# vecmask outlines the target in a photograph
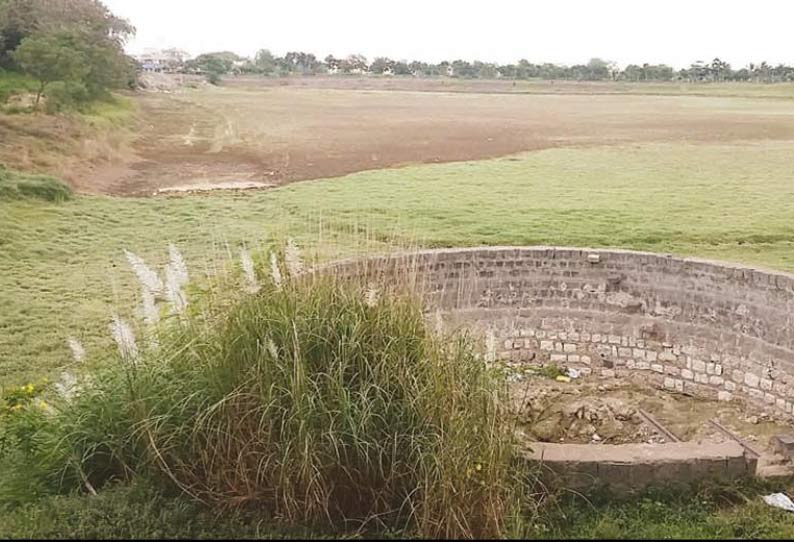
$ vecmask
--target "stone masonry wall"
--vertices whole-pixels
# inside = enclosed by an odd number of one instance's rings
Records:
[[[794,408],[794,276],[727,264],[630,251],[539,247],[495,247],[470,249],[449,249],[379,257],[361,261],[339,262],[331,266],[336,274],[362,276],[387,285],[399,275],[416,283],[427,298],[431,310],[441,310],[448,325],[471,327],[483,333],[491,357],[535,364],[553,362],[606,376],[641,378],[666,388],[727,401],[737,396],[791,415]]]

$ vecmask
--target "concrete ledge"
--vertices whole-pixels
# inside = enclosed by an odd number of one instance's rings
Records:
[[[545,483],[571,489],[584,490],[604,487],[621,492],[641,490],[649,486],[686,486],[707,479],[731,480],[755,475],[757,460],[746,455],[742,447],[737,443],[702,444],[686,442],[654,445],[650,444],[603,445],[573,444],[533,443],[532,449],[527,455],[529,460],[540,465]]]

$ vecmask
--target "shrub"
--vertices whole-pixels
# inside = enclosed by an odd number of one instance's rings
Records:
[[[0,164],[0,201],[6,201],[24,199],[36,199],[53,202],[62,202],[70,199],[72,195],[71,189],[64,183],[46,175],[25,174],[9,170]]]
[[[90,100],[87,88],[83,83],[58,81],[49,85],[46,92],[46,111],[51,114],[63,111],[77,110],[86,105]]]
[[[116,360],[60,414],[59,426],[64,434],[57,452],[64,480],[79,486],[82,479],[97,488],[111,481],[145,477],[166,488],[177,489],[198,500],[231,508],[250,507],[269,517],[306,525],[408,530],[424,537],[497,536],[505,534],[516,509],[518,481],[513,469],[513,436],[500,406],[503,385],[482,363],[465,336],[442,340],[427,329],[419,298],[407,291],[364,295],[361,287],[329,278],[306,277],[279,285],[270,280],[253,295],[220,292],[159,336],[159,347],[143,350],[136,359]]]

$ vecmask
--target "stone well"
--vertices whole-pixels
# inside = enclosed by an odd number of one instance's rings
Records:
[[[329,267],[339,276],[359,276],[386,283],[400,275],[416,281],[432,310],[440,310],[447,324],[476,328],[483,335],[489,357],[536,364],[555,363],[578,369],[584,374],[633,378],[671,390],[725,401],[740,398],[790,416],[794,403],[794,275],[724,263],[621,250],[544,247],[490,247],[480,248],[431,250],[337,262]]]
[[[540,365],[554,363],[602,378],[631,379],[643,384],[717,401],[735,401],[772,412],[785,420],[792,419],[794,404],[794,275],[725,263],[622,250],[545,247],[490,247],[420,251],[336,262],[320,269],[340,277],[355,277],[380,286],[410,280],[425,297],[429,311],[439,314],[445,326],[462,326],[477,332],[483,341],[487,359]],[[755,474],[761,463],[771,461],[741,441],[724,443],[694,442],[656,444],[580,445],[534,442],[526,454],[569,488],[603,484],[618,490],[633,490],[660,483],[689,483],[704,478],[734,478]]]

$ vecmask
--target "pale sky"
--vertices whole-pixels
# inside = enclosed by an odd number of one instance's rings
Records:
[[[716,55],[738,68],[751,62],[794,63],[794,0],[480,0],[403,0],[395,1],[361,0],[103,0],[113,12],[130,20],[139,31],[127,49],[133,54],[147,48],[179,47],[193,54],[227,49],[248,57],[264,47],[279,55],[293,50],[309,52],[323,58],[330,53],[340,57],[357,52],[369,57],[386,56],[399,60],[478,60],[506,63],[525,58],[532,62],[583,63],[595,56],[624,65],[631,63],[666,63],[680,69],[697,60],[711,61]]]

